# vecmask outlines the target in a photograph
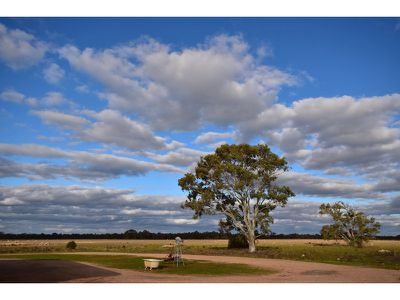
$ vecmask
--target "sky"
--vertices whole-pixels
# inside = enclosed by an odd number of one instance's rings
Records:
[[[320,203],[343,201],[376,218],[382,224],[381,235],[400,235],[400,18],[247,18],[0,18],[0,231],[13,233],[92,232],[123,232],[130,229],[164,232],[209,231],[218,230],[218,216],[206,216],[198,220],[192,219],[192,211],[179,208],[186,197],[177,184],[178,179],[192,170],[201,156],[213,152],[220,145],[226,143],[268,144],[274,152],[287,158],[291,171],[280,175],[279,182],[290,186],[296,194],[286,206],[273,212],[275,222],[270,229],[277,233],[318,233],[322,225],[329,223],[329,218],[317,215]]]

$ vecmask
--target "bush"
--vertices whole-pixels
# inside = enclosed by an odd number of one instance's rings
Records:
[[[71,241],[67,243],[66,248],[69,250],[74,250],[77,246],[78,245],[74,242],[76,241]]]
[[[248,242],[244,236],[240,234],[236,235],[230,235],[228,239],[228,249],[236,248],[236,249],[240,248],[238,249],[248,248],[249,246]]]

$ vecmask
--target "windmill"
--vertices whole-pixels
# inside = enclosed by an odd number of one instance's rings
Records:
[[[178,267],[180,262],[184,267],[184,263],[182,255],[183,240],[179,237],[176,237],[175,240],[175,247],[174,264],[175,262]]]

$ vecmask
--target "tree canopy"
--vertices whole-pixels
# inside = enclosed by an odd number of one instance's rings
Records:
[[[274,221],[270,213],[278,206],[285,206],[289,197],[295,195],[288,186],[278,185],[276,181],[280,173],[288,171],[288,165],[286,159],[271,152],[270,148],[264,144],[252,146],[247,144],[231,145],[225,144],[216,149],[214,153],[201,157],[193,173],[188,173],[177,182],[183,190],[188,192],[187,199],[182,206],[194,210],[193,218],[198,218],[205,214],[221,214],[225,217],[220,220],[220,228],[227,232],[237,231],[245,236],[249,244],[249,252],[255,252],[255,240],[261,235],[269,233],[269,225]]]
[[[333,204],[322,204],[320,207],[320,215],[330,215],[335,223],[328,225],[324,225],[321,230],[321,234],[324,239],[342,239],[352,246],[362,247],[364,242],[366,242],[378,233],[380,229],[380,224],[372,217],[368,218],[364,213],[356,211],[354,208],[340,201]]]

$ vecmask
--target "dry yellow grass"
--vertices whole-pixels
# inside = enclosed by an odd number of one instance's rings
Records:
[[[88,247],[97,245],[124,246],[142,247],[145,246],[161,247],[165,245],[174,244],[174,240],[124,240],[102,239],[84,239],[75,241],[81,246],[88,246]],[[257,240],[257,246],[270,246],[313,245],[333,245],[338,244],[345,245],[344,241],[328,241],[320,239],[270,239],[266,240]],[[64,246],[69,240],[4,240],[0,242],[0,247],[55,247]],[[201,246],[212,247],[226,247],[229,241],[225,240],[210,240],[206,239],[204,240],[184,240],[184,245],[187,247],[197,247]],[[368,243],[366,247],[372,246],[383,247],[387,246],[396,247],[400,247],[400,241],[384,240],[374,240]]]

